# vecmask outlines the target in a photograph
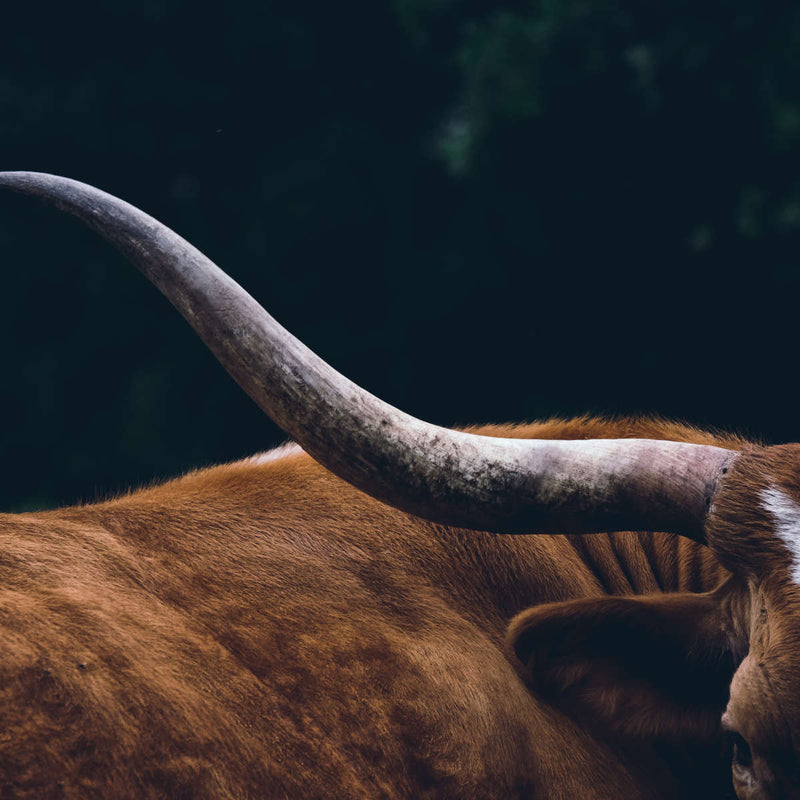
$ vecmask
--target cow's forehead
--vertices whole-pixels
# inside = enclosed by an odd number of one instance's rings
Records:
[[[800,503],[791,496],[788,492],[774,484],[771,484],[760,492],[761,505],[771,518],[775,535],[781,540],[788,550],[790,561],[790,572],[792,580],[796,586],[800,586]]]

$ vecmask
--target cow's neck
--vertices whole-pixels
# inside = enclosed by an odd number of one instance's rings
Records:
[[[542,603],[604,595],[626,595],[681,591],[703,592],[714,588],[728,575],[705,547],[684,538],[662,533],[621,533],[578,536],[508,536],[442,529],[440,540],[453,566],[444,579],[450,584],[449,589],[469,603],[477,593],[490,596],[500,618],[507,619],[525,608]]]

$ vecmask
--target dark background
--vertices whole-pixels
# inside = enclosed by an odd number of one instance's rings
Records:
[[[147,0],[134,4],[29,2],[4,9],[0,70],[0,168],[48,171],[87,181],[138,205],[173,227],[222,265],[294,333],[351,378],[411,413],[442,424],[533,419],[554,414],[651,412],[780,440],[800,440],[796,371],[800,228],[800,7],[795,3],[727,2],[382,0],[199,5],[179,0]],[[87,500],[196,466],[251,454],[283,439],[217,365],[167,303],[93,233],[30,200],[0,195],[2,390],[2,509],[12,510]]]

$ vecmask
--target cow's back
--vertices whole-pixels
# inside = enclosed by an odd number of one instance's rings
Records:
[[[598,592],[581,564],[564,561],[573,549],[564,537],[505,538],[443,529],[387,508],[345,485],[300,453],[279,460],[220,467],[98,506],[3,518],[0,528],[0,692],[0,771],[7,796],[46,798],[310,798],[399,797],[476,798],[685,798],[662,762],[649,748],[632,754],[621,745],[602,743],[529,691],[504,653],[502,638],[507,611],[498,611],[497,543],[507,549],[507,605],[523,603],[531,567],[562,561],[561,593]]]

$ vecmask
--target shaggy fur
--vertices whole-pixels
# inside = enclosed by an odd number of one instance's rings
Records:
[[[376,502],[331,475],[303,453],[288,451],[284,458],[244,461],[203,471],[102,504],[0,518],[0,797],[49,799],[248,798],[536,798],[554,800],[666,800],[731,797],[729,769],[719,751],[719,724],[732,676],[757,634],[785,652],[800,653],[793,628],[778,623],[795,595],[768,593],[753,576],[769,570],[770,532],[748,514],[749,494],[736,490],[716,505],[711,549],[663,533],[504,537],[429,524]],[[748,449],[745,441],[653,419],[611,420],[582,419],[472,430],[483,435],[549,438],[656,438]],[[741,514],[759,533],[754,544],[741,544]],[[766,633],[753,634],[752,608],[760,619],[779,619]],[[779,468],[783,488],[797,493],[796,473]],[[795,676],[775,671],[775,693]],[[790,706],[792,731],[800,712]]]

